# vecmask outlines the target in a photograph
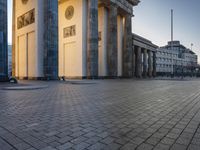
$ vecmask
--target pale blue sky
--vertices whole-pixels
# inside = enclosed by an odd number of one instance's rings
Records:
[[[7,0],[8,2],[8,43],[11,44],[12,42],[12,7],[11,9],[12,5],[12,0]]]
[[[182,44],[191,49],[191,43],[195,44],[193,45],[193,51],[197,53],[200,58],[200,0],[141,0],[141,2],[138,6],[134,8],[134,13],[135,17],[133,19],[133,32],[142,36],[143,36],[159,46],[163,46],[167,44],[167,41],[171,40],[171,9],[175,10],[174,11],[174,40],[180,40]]]
[[[133,19],[133,32],[142,36],[150,40],[159,46],[164,46],[170,39],[170,10],[174,8],[174,40],[180,40],[182,44],[183,44],[189,48],[192,42],[194,44],[193,49],[200,57],[200,0],[141,0],[141,2],[138,6],[134,8],[134,13],[135,17]],[[12,32],[12,7],[11,9],[12,4],[12,0],[8,0],[8,38],[8,42],[11,43],[12,39],[11,30]]]

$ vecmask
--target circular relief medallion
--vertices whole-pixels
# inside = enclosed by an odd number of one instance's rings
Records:
[[[27,4],[28,0],[22,0],[23,5],[24,4]]]
[[[69,6],[69,8],[68,6],[65,12],[65,15],[66,19],[70,20],[72,18],[74,14],[74,7],[73,6]]]

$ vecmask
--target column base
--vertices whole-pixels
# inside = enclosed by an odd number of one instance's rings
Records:
[[[142,78],[147,78],[147,72],[144,72],[142,76],[144,77]]]
[[[0,76],[0,82],[8,82],[9,80],[8,76]]]
[[[43,81],[48,80],[46,81],[51,80],[57,80],[60,78],[56,77],[16,77],[16,79],[21,80],[45,80]]]

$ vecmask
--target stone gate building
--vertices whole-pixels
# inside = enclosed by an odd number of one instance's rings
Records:
[[[100,78],[131,77],[135,76],[140,77],[139,71],[133,67],[141,61],[134,61],[135,55],[137,53],[133,45],[133,38],[131,26],[132,26],[131,22],[133,14],[133,7],[139,3],[139,0],[13,0],[13,61],[13,69],[12,70],[13,76],[24,79],[41,79],[45,78],[52,79],[57,79],[58,77],[75,78]],[[1,24],[6,22],[1,17],[0,33],[4,33],[2,38],[6,40],[6,28]],[[6,18],[6,0],[1,0],[0,10],[3,10],[4,18]],[[7,62],[3,54],[3,65]],[[6,53],[7,49],[4,47],[2,51]],[[143,59],[138,55],[137,59]],[[4,67],[4,72],[8,72],[7,71]]]

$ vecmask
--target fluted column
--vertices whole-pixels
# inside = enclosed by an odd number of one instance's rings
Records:
[[[153,52],[153,77],[156,77],[156,52]]]
[[[132,59],[133,57],[132,62],[132,77],[136,76],[135,75],[135,72],[136,68],[135,70],[136,65],[135,61],[136,62],[135,46],[133,46],[132,49]]]
[[[142,59],[141,55],[142,57],[141,52],[141,47],[139,47],[137,48],[136,57],[136,77],[141,78],[142,76],[142,67],[141,69],[142,65]]]
[[[0,0],[0,81],[6,81],[8,78],[8,50],[7,45],[8,47],[7,36],[7,0]]]
[[[57,79],[58,77],[58,0],[44,0],[44,76],[48,79]]]
[[[132,77],[132,72],[133,74],[132,68],[133,70],[132,65],[133,58],[132,51],[132,41],[133,43],[132,36],[132,30],[131,26],[132,28],[131,20],[132,16],[129,14],[128,13],[125,17],[125,21],[124,34],[124,42],[123,59],[123,76],[126,77]]]
[[[152,52],[150,51],[148,51],[148,76],[151,77],[152,77],[152,70],[153,72],[152,67]]]
[[[16,33],[15,28],[15,15],[16,7],[15,9],[16,5],[16,0],[13,0],[13,10],[12,15],[13,13],[12,20],[12,76],[16,76],[16,61],[15,56],[16,58],[15,53],[15,43],[16,45],[15,40],[15,31]]]
[[[117,6],[114,4],[110,4],[109,8],[108,21],[108,46],[107,50],[108,72],[108,76],[111,77],[116,77],[118,72],[118,65],[117,67],[118,61],[117,44]]]
[[[146,79],[147,75],[147,49],[144,49],[143,62],[143,75]]]
[[[88,0],[88,27],[87,44],[87,77],[90,78],[94,78],[98,77],[98,0]]]

